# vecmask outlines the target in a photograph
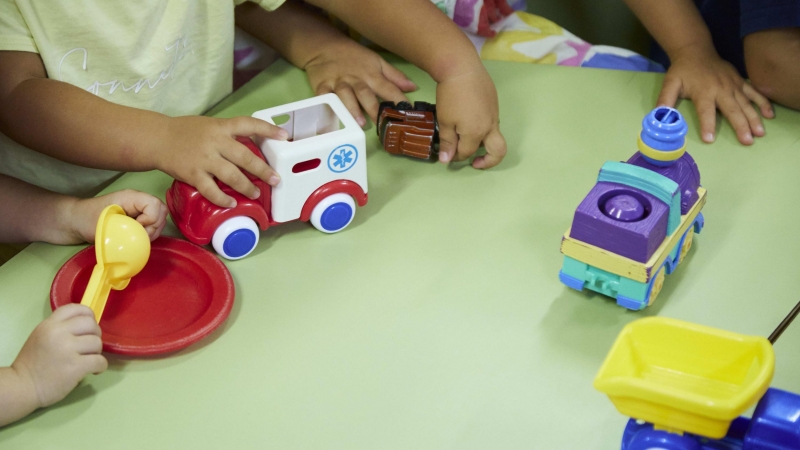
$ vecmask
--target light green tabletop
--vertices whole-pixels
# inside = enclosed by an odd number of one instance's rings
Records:
[[[800,114],[777,107],[777,119],[766,122],[767,136],[751,147],[740,146],[727,123],[713,146],[699,143],[696,114],[688,102],[680,106],[690,126],[688,149],[698,162],[708,195],[706,226],[687,260],[668,279],[655,305],[640,313],[626,311],[605,297],[568,290],[558,280],[560,239],[605,160],[624,160],[634,153],[639,124],[656,99],[662,75],[507,63],[487,63],[500,95],[502,126],[510,152],[500,167],[480,172],[465,165],[448,167],[386,154],[378,145],[374,127],[368,128],[369,201],[345,232],[326,236],[304,223],[287,224],[265,231],[253,256],[227,264],[236,283],[236,301],[228,321],[208,339],[177,354],[155,359],[126,359],[109,355],[110,369],[102,375],[89,377],[63,401],[0,431],[1,449],[504,449],[617,449],[626,420],[591,383],[619,330],[630,321],[649,315],[669,316],[749,334],[768,335],[799,298]],[[31,330],[49,314],[48,295],[55,272],[78,248],[34,244],[0,269],[0,364],[10,364]],[[312,96],[303,73],[280,61],[212,111],[221,118],[241,115]],[[776,344],[777,366],[773,386],[800,392],[800,322]],[[162,197],[172,180],[162,173],[138,173],[124,176],[109,189],[136,188]],[[409,64],[397,63],[421,88],[411,99],[434,101],[434,83]]]

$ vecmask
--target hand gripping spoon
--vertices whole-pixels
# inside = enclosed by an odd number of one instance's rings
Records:
[[[150,242],[149,237],[143,226],[134,219],[127,216],[122,208],[117,205],[110,205],[102,211],[97,224],[95,242],[96,263],[80,304],[90,307],[94,312],[95,318],[99,324],[111,288],[120,291],[126,288],[131,278],[139,273],[148,261],[150,253]]]

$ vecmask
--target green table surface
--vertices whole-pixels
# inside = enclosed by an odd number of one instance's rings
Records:
[[[560,237],[570,225],[575,208],[594,184],[598,170],[606,160],[624,160],[634,153],[641,120],[654,104],[663,77],[657,74],[487,62],[499,91],[502,125],[510,152],[500,167],[482,172],[465,165],[443,166],[386,154],[379,146],[373,125],[367,131],[370,200],[344,232],[326,236],[305,223],[290,223],[263,232],[258,248],[247,259],[226,263],[236,283],[236,299],[230,318],[213,335],[185,350],[162,358],[134,359],[109,355],[109,371],[86,379],[67,399],[0,430],[1,449],[506,449],[617,449],[626,420],[591,383],[619,330],[632,320],[651,315],[668,316],[748,334],[768,335],[798,299],[800,196],[800,113],[777,107],[777,118],[766,122],[767,135],[749,148],[738,144],[728,123],[722,124],[715,145],[699,143],[697,115],[688,101],[680,106],[690,126],[688,148],[699,165],[708,195],[706,226],[687,260],[668,279],[655,305],[642,312],[629,312],[603,296],[569,290],[558,281]],[[57,270],[81,248],[34,244],[0,269],[0,364],[10,364],[32,328],[49,314],[49,288]],[[311,96],[304,73],[280,61],[211,111],[218,117],[238,116]],[[800,392],[800,324],[788,330],[775,347],[777,364],[773,386]],[[108,189],[136,188],[162,197],[172,180],[165,174],[155,172],[126,174]],[[434,101],[435,85],[427,75],[405,62],[391,60],[421,86],[410,99]]]

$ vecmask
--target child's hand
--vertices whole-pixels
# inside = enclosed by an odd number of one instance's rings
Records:
[[[674,107],[678,98],[689,98],[694,102],[700,122],[702,140],[709,144],[715,140],[716,114],[717,108],[729,120],[742,144],[749,145],[753,143],[753,136],[762,137],[765,133],[761,120],[751,103],[756,103],[765,118],[773,118],[774,114],[769,100],[756,91],[751,85],[741,78],[733,66],[716,55],[701,54],[692,49],[675,58],[667,73],[657,104]]]
[[[68,304],[57,309],[51,316],[40,323],[30,335],[11,367],[16,371],[21,380],[32,389],[38,402],[38,407],[46,407],[59,401],[72,391],[85,376],[92,373],[97,374],[106,370],[108,364],[102,353],[101,331],[90,308],[77,304]]]
[[[506,142],[499,129],[499,111],[497,95],[494,84],[483,66],[476,66],[475,70],[440,82],[437,88],[437,113],[440,143],[439,158],[441,162],[459,161],[467,159],[475,153],[483,142],[487,155],[476,157],[471,165],[475,168],[483,169],[495,166],[501,162],[506,153]]]
[[[415,90],[417,86],[400,71],[389,64],[378,54],[349,39],[345,39],[323,50],[305,66],[311,86],[317,96],[332,92],[337,94],[361,127],[367,123],[361,111],[362,106],[374,123],[376,122],[379,104],[377,97],[384,100],[398,102],[408,100],[403,93]]]
[[[74,233],[87,242],[94,242],[97,221],[103,209],[110,205],[115,204],[121,206],[127,215],[137,220],[146,230],[151,240],[156,239],[161,233],[166,224],[167,207],[161,200],[148,194],[132,190],[123,190],[95,198],[76,200],[72,213]]]
[[[288,138],[287,132],[279,127],[251,117],[238,117],[230,119],[221,119],[198,116],[171,117],[168,135],[165,139],[164,146],[154,153],[157,168],[179,180],[194,186],[204,196],[216,205],[223,207],[233,207],[237,204],[234,199],[221,191],[214,180],[214,177],[249,198],[256,199],[262,194],[240,169],[245,170],[273,186],[280,182],[279,176],[268,165],[235,139],[238,136],[258,136],[267,138],[284,140]]]

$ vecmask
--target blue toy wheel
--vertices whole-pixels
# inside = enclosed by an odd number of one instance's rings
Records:
[[[315,228],[326,233],[334,233],[340,231],[349,225],[354,217],[355,211],[355,202],[351,196],[343,193],[339,193],[328,196],[317,204],[312,211],[310,221]]]
[[[259,230],[257,225],[253,219],[243,216],[238,216],[227,220],[220,225],[214,233],[212,240],[212,245],[217,253],[227,259],[233,260],[240,259],[246,256],[254,250],[259,240]]]
[[[702,450],[700,443],[694,438],[684,435],[675,434],[659,430],[647,429],[639,432],[635,436],[626,446],[623,446],[624,450]]]

